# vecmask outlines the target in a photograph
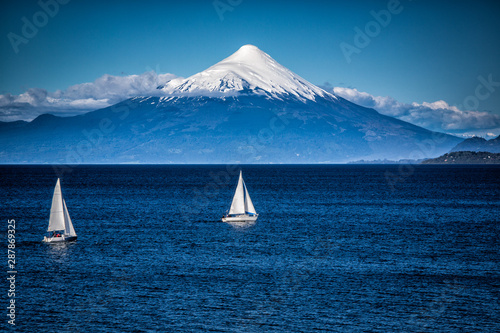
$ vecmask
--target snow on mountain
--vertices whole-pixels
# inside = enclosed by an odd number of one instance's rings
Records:
[[[270,56],[253,45],[245,45],[232,55],[207,69],[186,79],[174,79],[160,89],[167,94],[187,96],[225,96],[246,93],[251,93],[279,99],[294,97],[302,101],[310,100],[315,101],[318,96],[323,98],[336,99],[335,96],[312,84],[278,63]]]

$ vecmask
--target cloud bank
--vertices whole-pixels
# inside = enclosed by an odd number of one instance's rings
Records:
[[[135,96],[159,96],[166,93],[156,87],[163,86],[169,81],[180,78],[173,74],[157,74],[154,70],[138,75],[120,76],[104,75],[93,82],[78,84],[65,89],[52,92],[39,88],[33,88],[20,95],[5,94],[0,96],[0,121],[31,120],[42,114],[47,113],[62,116],[71,116],[106,107]],[[333,87],[326,82],[323,88],[354,103],[374,109],[381,113],[431,130],[466,136],[478,135],[484,137],[500,135],[500,115],[479,111],[464,111],[443,101],[416,103],[402,103],[391,97],[376,96],[350,88]]]
[[[336,87],[332,89],[335,94],[357,104],[377,110],[379,113],[393,117],[425,128],[430,130],[468,136],[474,135],[487,136],[500,135],[500,116],[496,114],[480,111],[464,111],[443,101],[416,103],[402,103],[391,97],[374,96],[365,92],[361,92],[355,89]]]
[[[93,82],[78,84],[70,87],[65,90],[58,90],[51,93],[44,89],[38,88],[32,88],[20,95],[5,94],[0,96],[0,121],[31,120],[42,114],[47,113],[63,116],[75,115],[106,107],[135,96],[154,96],[162,94],[158,87],[177,77],[172,74],[159,74],[151,71],[138,75],[120,76],[104,75]]]

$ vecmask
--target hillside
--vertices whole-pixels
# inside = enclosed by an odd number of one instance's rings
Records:
[[[496,137],[496,138],[489,140],[479,137],[474,137],[467,139],[460,143],[451,150],[451,152],[466,151],[481,152],[500,153],[500,136]]]
[[[479,152],[463,151],[458,152],[448,153],[437,158],[425,160],[421,164],[500,164],[500,153]]]

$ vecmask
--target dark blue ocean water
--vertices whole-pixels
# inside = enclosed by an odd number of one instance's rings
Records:
[[[47,226],[56,173],[51,166],[0,166],[2,225],[1,229],[5,277],[7,273],[7,219],[16,220],[16,330],[22,332],[415,332],[500,332],[500,168],[477,166],[343,166],[242,166],[243,174],[255,206],[260,215],[255,225],[239,227],[220,222],[220,217],[229,207],[237,179],[236,168],[221,166],[81,166],[67,170],[62,177],[62,190],[78,236],[77,242],[65,245],[48,245],[41,243]],[[2,327],[7,328],[8,283],[2,278]]]

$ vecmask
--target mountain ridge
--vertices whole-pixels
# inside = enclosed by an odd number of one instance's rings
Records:
[[[489,140],[479,137],[475,137],[469,138],[460,143],[456,146],[452,148],[450,152],[467,151],[477,152],[481,152],[500,153],[500,136]]]

